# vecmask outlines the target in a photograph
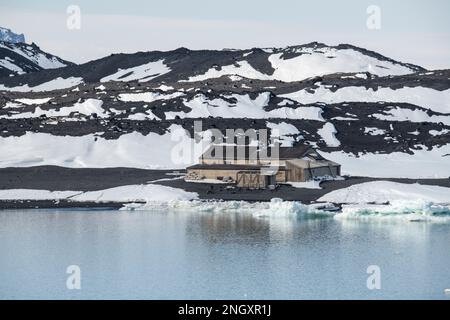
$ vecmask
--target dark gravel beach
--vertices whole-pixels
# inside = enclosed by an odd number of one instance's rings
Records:
[[[371,181],[384,180],[403,183],[419,183],[423,184],[450,187],[450,179],[415,179],[352,177],[348,177],[344,180],[321,182],[322,189],[316,189],[296,188],[289,185],[281,185],[275,190],[254,190],[226,187],[232,185],[187,182],[182,179],[173,179],[184,171],[170,170],[150,170],[127,168],[96,168],[77,169],[52,166],[38,166],[40,167],[16,168],[0,168],[0,190],[11,189],[38,189],[54,191],[94,191],[127,185],[152,183],[183,189],[190,192],[198,193],[200,199],[230,200],[261,201],[268,201],[273,198],[280,198],[286,200],[308,203],[315,201],[325,194],[335,190],[348,187],[352,185]],[[109,203],[78,203],[71,201],[21,201],[0,200],[0,209],[39,208],[105,207],[116,209],[122,206],[121,202]]]

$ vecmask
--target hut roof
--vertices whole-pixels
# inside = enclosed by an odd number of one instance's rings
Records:
[[[281,147],[279,146],[266,148],[269,150],[260,149],[256,146],[242,145],[212,145],[200,156],[204,159],[240,160],[247,159],[272,159],[276,153],[276,148],[278,148],[278,156],[274,158],[282,160],[302,158],[306,156],[310,156],[314,159],[318,160],[323,159],[310,145],[299,145],[292,147]]]

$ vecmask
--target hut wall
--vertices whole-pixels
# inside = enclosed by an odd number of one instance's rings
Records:
[[[340,165],[332,165],[328,166],[326,165],[318,167],[313,167],[309,168],[306,162],[303,165],[302,162],[292,163],[294,162],[286,161],[286,169],[287,181],[298,182],[302,182],[314,179],[314,177],[323,176],[340,176]]]
[[[216,169],[188,169],[187,172],[188,174],[195,173],[200,177],[203,177],[207,179],[216,179],[219,177],[231,177],[235,182],[237,177],[236,175],[239,170]]]
[[[237,176],[238,172],[242,171],[242,169],[232,169],[230,166],[230,169],[217,169],[203,168],[199,169],[195,168],[191,169],[187,168],[187,174],[189,175],[195,173],[198,177],[202,178],[203,177],[207,179],[216,179],[219,177],[231,177],[235,181],[237,181]],[[275,179],[277,183],[287,182],[286,177],[285,170],[278,170],[275,174]]]
[[[259,171],[251,171],[253,172],[246,171],[242,171],[237,173],[237,186],[245,188],[252,188],[256,189],[261,188],[265,188],[270,184],[271,178],[274,176],[265,175],[261,175]]]

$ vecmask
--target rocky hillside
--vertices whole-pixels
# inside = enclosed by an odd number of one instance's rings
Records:
[[[203,131],[214,128],[223,132],[227,129],[267,128],[282,135],[279,139],[285,146],[303,142],[316,146],[324,156],[342,164],[343,172],[354,175],[386,177],[450,177],[450,70],[428,71],[418,66],[393,60],[374,52],[348,45],[330,46],[316,43],[285,48],[209,51],[193,51],[183,48],[173,51],[113,55],[84,64],[14,76],[0,78],[0,131],[0,167],[50,164],[68,167],[101,167],[182,168],[195,162],[202,149],[208,142],[208,134],[194,134],[194,122],[201,121]],[[176,152],[181,144],[191,150],[181,156]]]
[[[13,43],[4,41],[0,41],[0,78],[6,78],[3,82],[13,79],[13,76],[26,74],[47,69],[53,69],[68,66],[73,64],[58,57],[50,54],[43,51],[34,43],[30,45],[25,43]]]

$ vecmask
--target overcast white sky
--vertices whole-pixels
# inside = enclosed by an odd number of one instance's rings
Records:
[[[183,46],[193,49],[250,48],[294,45],[317,41],[329,44],[349,43],[367,48],[396,59],[430,68],[450,68],[450,0],[370,0],[317,1],[281,0],[228,0],[224,1],[202,0],[166,0],[162,1],[144,0],[110,1],[104,0],[89,1],[43,0],[38,1],[22,0],[7,1],[0,0],[0,25],[19,33],[24,33],[28,42],[35,42],[44,50],[78,63],[102,57],[114,52],[129,52],[173,49]],[[381,10],[381,30],[369,30],[366,26],[367,15],[366,10],[369,5],[378,5]],[[81,30],[69,30],[66,26],[68,5],[78,5],[81,10]]]

